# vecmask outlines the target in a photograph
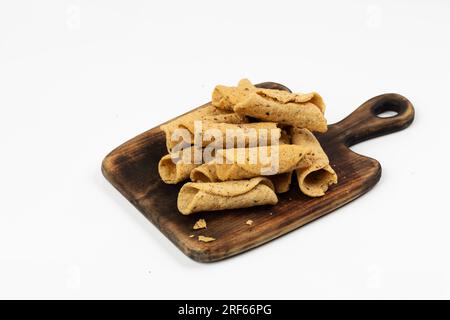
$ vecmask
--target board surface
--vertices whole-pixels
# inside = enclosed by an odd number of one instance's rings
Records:
[[[186,255],[199,262],[211,262],[224,259],[258,246],[298,228],[344,205],[370,190],[379,181],[381,174],[381,165],[375,160],[352,152],[348,147],[362,141],[406,128],[411,124],[414,118],[414,110],[412,104],[405,98],[397,94],[384,94],[371,99],[366,102],[345,119],[329,127],[326,133],[316,135],[319,140],[339,178],[338,184],[331,187],[324,197],[312,198],[302,195],[294,179],[290,192],[279,195],[279,203],[275,206],[265,206],[216,212],[194,214],[189,216],[181,215],[177,209],[177,200],[178,192],[182,185],[167,185],[160,178],[158,172],[158,163],[161,157],[167,153],[164,133],[157,127],[143,133],[120,146],[107,155],[102,164],[102,171],[105,177],[149,220]],[[193,224],[201,218],[207,219],[207,229],[192,231]],[[280,84],[269,82],[257,85],[266,88],[289,90]],[[211,236],[218,240],[208,243],[204,243],[197,240],[198,235]],[[376,115],[386,111],[396,111],[398,115],[384,119]],[[246,220],[254,220],[251,226],[246,224]]]

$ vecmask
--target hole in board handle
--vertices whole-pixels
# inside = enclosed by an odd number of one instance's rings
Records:
[[[393,110],[387,110],[376,114],[377,117],[382,118],[390,118],[394,117],[398,115],[398,112]]]

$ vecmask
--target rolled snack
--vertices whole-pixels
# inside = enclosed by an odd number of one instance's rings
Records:
[[[314,92],[303,94],[305,93],[294,93],[283,90],[259,88],[255,87],[248,79],[241,79],[239,82],[237,87],[232,87],[220,85],[216,86],[212,95],[212,103],[215,107],[226,110],[233,111],[236,104],[240,103],[247,99],[249,95],[256,92],[261,95],[265,95],[269,99],[277,101],[284,104],[289,103],[304,103],[309,102],[317,106],[323,114],[325,111],[325,104],[322,98],[318,93]]]
[[[323,132],[327,132],[327,123],[323,113],[325,106],[320,96],[316,93],[304,94],[293,94],[285,91],[275,90],[260,89],[248,95],[246,99],[235,105],[234,110],[237,114],[244,116],[250,116],[261,120],[274,122],[299,128],[306,128],[312,131]]]
[[[294,93],[283,90],[269,89],[259,88],[255,88],[255,92],[262,96],[264,96],[271,100],[273,100],[284,104],[289,103],[297,103],[299,104],[309,102],[315,105],[320,110],[322,114],[325,113],[326,107],[322,97],[316,92],[306,93]]]
[[[269,177],[272,182],[274,185],[276,193],[284,193],[290,190],[290,187],[292,180],[293,171],[285,173],[279,174],[272,176]]]
[[[274,187],[269,179],[261,177],[257,177],[249,180],[233,181],[213,183],[187,183],[181,189],[178,196],[178,209],[182,214],[187,215],[197,212],[210,211],[215,211],[229,209],[245,208],[262,205],[277,205],[278,199],[274,191]]]
[[[211,182],[237,180],[241,180],[261,176],[267,176],[290,172],[305,165],[304,162],[305,148],[300,145],[293,145],[281,144],[276,146],[245,148],[238,148],[222,150],[217,150],[215,159],[192,170],[191,175],[191,180],[197,182]]]
[[[187,180],[190,176],[191,171],[195,168],[199,166],[199,164],[195,164],[194,158],[195,154],[194,146],[186,149],[182,150],[175,154],[170,154],[166,155],[160,160],[158,168],[161,179],[167,184],[176,184],[182,181]]]
[[[212,104],[216,107],[220,109],[226,110],[233,111],[234,106],[238,103],[246,99],[247,95],[257,89],[248,79],[243,79],[239,81],[239,82],[237,87],[231,87],[220,85],[216,86],[213,91],[212,96]]]
[[[175,146],[184,141],[186,145],[193,144],[194,124],[195,121],[205,121],[219,123],[235,123],[235,124],[248,122],[245,117],[232,112],[221,110],[216,108],[210,104],[207,105],[186,114],[170,122],[159,127],[165,133],[167,149],[169,154]],[[178,129],[185,129],[185,132],[177,132],[181,135],[174,137],[174,133],[176,133]]]
[[[337,175],[329,164],[329,160],[318,141],[312,133],[306,129],[292,129],[292,143],[303,146],[309,150],[305,156],[305,163],[309,163],[309,165],[297,169],[296,172],[297,178],[301,191],[306,195],[313,197],[318,197],[323,196],[328,189],[332,184],[336,184],[338,180]]]

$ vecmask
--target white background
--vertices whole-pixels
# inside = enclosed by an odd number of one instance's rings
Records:
[[[445,1],[261,1],[255,2],[233,1],[8,1],[0,3],[0,298],[343,298],[450,298],[450,231],[448,145],[450,62],[450,4]],[[255,82],[274,81],[282,83],[296,91],[316,90],[326,99],[329,124],[338,121],[366,100],[381,93],[396,92],[408,97],[416,107],[416,121],[407,130],[363,143],[354,147],[355,151],[378,159],[383,167],[383,178],[371,192],[340,210],[266,245],[234,258],[214,264],[199,264],[185,257],[101,176],[100,161],[109,151],[126,140],[208,100],[215,84],[234,84],[244,76]]]

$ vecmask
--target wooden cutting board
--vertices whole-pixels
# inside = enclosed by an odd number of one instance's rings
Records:
[[[316,135],[330,159],[331,164],[339,178],[338,184],[334,186],[321,198],[312,198],[302,195],[295,180],[289,192],[279,195],[279,203],[275,206],[266,206],[218,212],[201,213],[188,216],[181,215],[177,209],[177,195],[182,185],[166,185],[160,178],[158,172],[158,163],[161,157],[167,153],[164,133],[157,127],[145,132],[123,144],[107,155],[102,164],[103,174],[131,203],[186,255],[199,262],[212,262],[227,258],[263,244],[300,227],[350,202],[368,191],[379,181],[381,174],[381,167],[378,161],[352,152],[349,147],[359,142],[407,128],[414,120],[414,110],[412,104],[405,98],[397,94],[383,94],[367,101],[342,121],[329,126],[327,133]],[[194,223],[202,217],[207,221],[207,229],[196,231],[192,230]],[[284,86],[271,82],[258,84],[259,87],[289,90]],[[215,237],[216,241],[205,243],[197,241],[198,235]],[[376,116],[386,111],[396,111],[398,115],[388,118],[383,118]],[[251,226],[246,224],[246,220],[254,220]]]

